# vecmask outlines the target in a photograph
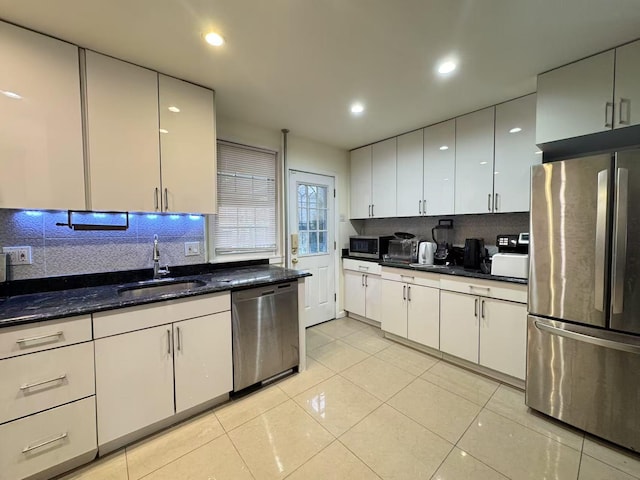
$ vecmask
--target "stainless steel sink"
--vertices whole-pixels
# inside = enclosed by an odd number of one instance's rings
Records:
[[[151,295],[158,295],[170,293],[174,293],[191,290],[195,288],[201,287],[206,285],[206,282],[199,280],[177,280],[173,281],[168,281],[152,282],[119,288],[117,292],[120,297],[129,298],[138,298]]]

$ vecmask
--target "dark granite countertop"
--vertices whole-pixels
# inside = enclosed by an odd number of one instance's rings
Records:
[[[138,305],[173,299],[255,287],[276,283],[296,280],[303,277],[310,276],[309,272],[293,270],[266,264],[229,268],[218,268],[210,272],[193,275],[177,276],[154,281],[109,284],[23,294],[0,298],[0,328],[23,324]],[[198,280],[204,282],[203,286],[177,292],[161,293],[146,292],[137,298],[126,298],[118,294],[119,289],[150,283],[159,284],[175,282],[180,281]]]
[[[462,267],[458,266],[430,265],[419,265],[402,263],[388,262],[380,262],[380,265],[388,267],[402,268],[416,271],[420,271],[472,278],[504,282],[527,285],[529,280],[525,279],[513,277],[498,276],[484,273],[478,271],[466,270]]]

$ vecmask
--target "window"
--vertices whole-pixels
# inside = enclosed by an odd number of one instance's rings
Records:
[[[306,256],[327,253],[327,244],[328,228],[327,217],[328,213],[327,206],[327,186],[299,183],[297,186],[297,199],[299,242],[299,256]]]
[[[262,254],[259,256],[274,256],[277,252],[277,160],[276,153],[236,144],[219,141],[217,145],[218,165],[217,179],[218,183],[218,212],[214,220],[213,244],[215,256],[246,254]]]

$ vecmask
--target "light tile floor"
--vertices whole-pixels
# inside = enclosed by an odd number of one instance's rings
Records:
[[[640,479],[640,456],[608,444],[526,409],[523,392],[384,339],[380,330],[346,317],[307,330],[308,370],[240,399],[226,404],[148,438],[62,477],[66,480],[77,479],[105,480],[170,479],[272,479],[317,480],[401,479],[464,480],[518,479],[625,480]]]

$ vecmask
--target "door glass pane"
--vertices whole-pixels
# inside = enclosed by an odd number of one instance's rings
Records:
[[[308,235],[310,235],[306,232],[300,232],[299,235],[299,255],[301,256],[310,254],[309,249],[309,242]]]
[[[309,253],[318,253],[318,236],[317,232],[310,232],[309,235]]]
[[[297,189],[299,245],[298,256],[312,255],[317,254],[326,254],[328,250],[328,219],[327,200],[328,190],[326,186],[305,184],[298,184]]]
[[[327,210],[318,210],[318,230],[327,230]]]
[[[310,216],[309,221],[309,229],[312,230],[317,230],[318,228],[318,211],[315,209],[310,209],[309,212]]]
[[[319,232],[319,252],[323,253],[327,252],[327,234],[328,233],[320,231],[322,232]]]
[[[317,204],[318,208],[325,208],[327,207],[327,203],[326,199],[327,195],[327,188],[325,187],[318,187]]]

